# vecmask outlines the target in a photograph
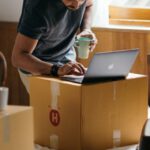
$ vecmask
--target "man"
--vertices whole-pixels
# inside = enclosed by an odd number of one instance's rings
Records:
[[[18,32],[14,46],[12,56],[12,62],[15,67],[19,68],[19,72],[22,80],[28,91],[28,85],[27,78],[28,74],[39,75],[43,75],[62,76],[68,74],[82,75],[86,72],[84,66],[76,61],[76,55],[75,51],[73,47],[74,42],[77,31],[80,32],[77,36],[89,37],[94,39],[94,41],[91,45],[91,50],[93,50],[95,46],[97,41],[94,33],[90,30],[91,26],[92,12],[92,0],[24,0],[22,14],[18,26]]]

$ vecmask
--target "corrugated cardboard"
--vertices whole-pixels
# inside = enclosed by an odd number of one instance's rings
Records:
[[[6,110],[1,112],[0,113],[0,150],[32,150],[34,149],[33,144],[33,112],[31,107],[10,106],[9,106],[8,106]]]
[[[147,77],[140,75],[131,75],[125,80],[115,81],[111,82],[92,84],[82,85],[59,80],[58,79],[42,77],[30,77],[30,96],[31,104],[34,108],[34,112],[35,142],[39,144],[44,145],[61,150],[102,150],[113,147],[114,145],[119,146],[127,145],[137,143],[139,139],[142,127],[146,119],[147,115]]]

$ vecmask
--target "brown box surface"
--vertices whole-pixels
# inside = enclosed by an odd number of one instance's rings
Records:
[[[44,145],[62,150],[104,150],[111,147],[115,144],[120,146],[132,144],[137,143],[139,139],[142,127],[147,117],[147,97],[148,93],[147,86],[147,77],[142,75],[130,74],[126,80],[122,80],[110,82],[83,85],[62,81],[58,79],[42,77],[30,77],[30,98],[31,104],[34,108],[34,116],[35,138],[35,142],[39,144]]]
[[[31,107],[15,106],[8,106],[6,110],[2,112],[0,112],[0,150],[34,150],[33,139],[33,112]]]

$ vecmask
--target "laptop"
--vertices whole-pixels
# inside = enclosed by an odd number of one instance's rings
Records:
[[[127,50],[121,50],[110,52],[103,52],[95,53],[90,63],[84,76],[66,75],[61,77],[62,80],[64,80],[68,81],[82,84],[89,83],[101,82],[118,80],[126,78],[126,77],[130,71],[135,60],[139,52],[139,49],[131,49]]]

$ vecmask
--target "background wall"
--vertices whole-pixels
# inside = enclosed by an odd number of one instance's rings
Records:
[[[22,6],[22,4],[23,0],[0,0],[0,21],[18,22],[19,17],[20,17]]]
[[[23,0],[0,0],[0,21],[14,22],[18,22],[21,12]],[[103,26],[107,25],[109,21],[108,20],[108,0],[107,1],[107,2],[104,0],[94,0],[94,11],[95,11],[93,15],[93,26]],[[98,18],[100,19],[97,19]]]
[[[20,79],[17,69],[13,67],[11,61],[11,57],[13,46],[15,41],[16,33],[17,23],[0,22],[0,51],[3,52],[3,53],[6,58],[8,66],[8,70],[7,85],[9,88],[9,104],[18,105],[28,105],[29,103],[29,98],[27,93]]]
[[[147,74],[147,53],[150,52],[150,31],[126,30],[118,29],[96,28],[92,30],[95,32],[99,42],[96,48],[92,54],[91,52],[89,59],[87,60],[82,61],[80,60],[86,67],[87,65],[91,59],[94,52],[98,52],[123,49],[136,48],[140,48],[140,53],[133,67],[132,72]],[[7,86],[8,86],[10,90],[9,101],[10,104],[25,105],[29,105],[29,98],[27,93],[21,82],[16,68],[13,67],[11,63],[11,55],[13,46],[15,41],[17,24],[16,23],[0,22],[0,51],[2,51],[6,57],[6,59],[8,63],[8,73]]]
[[[10,104],[27,105],[29,104],[29,98],[27,93],[21,82],[16,68],[12,67],[11,60],[11,55],[14,43],[15,42],[16,32],[17,23],[9,23],[12,22],[18,22],[21,13],[22,5],[23,0],[0,0],[0,51],[2,51],[6,57],[8,64],[8,77],[7,86],[9,87],[10,91],[9,102]],[[132,30],[134,31],[129,30],[125,31],[126,30],[117,30],[106,28],[107,29],[100,28],[96,29],[95,27],[94,31],[96,34],[99,41],[99,42],[94,52],[106,51],[123,49],[134,48],[139,47],[141,50],[140,54],[133,68],[132,72],[147,74],[147,55],[148,51],[150,54],[150,31],[140,31]],[[86,67],[93,54],[92,52],[88,60],[82,62]]]

